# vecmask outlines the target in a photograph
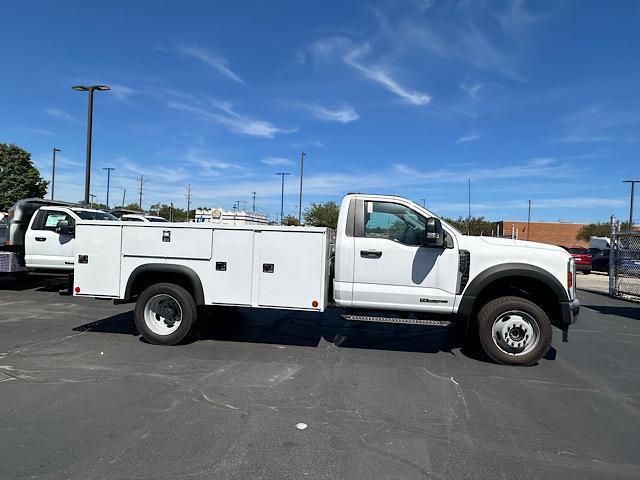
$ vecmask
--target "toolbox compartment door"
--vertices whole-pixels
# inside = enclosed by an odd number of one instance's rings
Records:
[[[81,289],[74,293],[79,296],[119,297],[120,292],[121,244],[122,227],[116,221],[111,225],[98,225],[76,224],[74,279],[74,289]]]
[[[318,310],[324,309],[324,303],[326,252],[326,234],[321,232],[264,231],[256,233],[256,244],[260,246],[256,248],[256,259],[258,263],[255,267],[259,278],[258,293],[258,306]]]

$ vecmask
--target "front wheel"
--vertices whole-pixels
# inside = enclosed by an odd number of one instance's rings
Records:
[[[519,365],[531,365],[540,360],[546,353],[551,345],[552,333],[551,324],[545,312],[539,307],[530,301],[519,297],[508,296],[495,299],[482,306],[478,314],[479,339],[484,351],[495,361],[502,364]]]
[[[153,344],[174,345],[186,339],[192,332],[197,320],[197,308],[192,295],[181,286],[169,283],[159,283],[149,287],[140,294],[136,303],[135,312],[135,323],[138,330],[145,339]]]

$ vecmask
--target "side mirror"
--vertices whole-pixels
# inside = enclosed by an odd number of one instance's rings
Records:
[[[74,228],[70,226],[68,220],[60,220],[56,225],[56,233],[60,234],[61,235],[73,235],[74,233]]]
[[[424,244],[429,246],[440,247],[444,246],[444,234],[441,222],[438,218],[432,217],[427,219],[425,227],[425,233]]]

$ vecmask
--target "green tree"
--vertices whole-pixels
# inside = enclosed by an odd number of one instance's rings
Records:
[[[292,215],[287,215],[283,218],[282,223],[283,225],[292,226],[296,226],[300,224],[297,217],[296,217]]]
[[[186,210],[180,209],[182,208],[171,207],[171,205],[163,204],[155,204],[150,207],[150,210],[153,214],[175,222],[182,222],[186,221],[187,217]],[[195,218],[194,217],[194,210],[191,210],[190,215],[191,219]]]
[[[327,227],[335,229],[336,228],[339,214],[339,207],[333,200],[328,202],[320,203],[312,203],[304,212],[304,219],[306,225]]]
[[[123,207],[124,209],[131,210],[140,211],[140,208],[138,204],[136,203],[130,203]]]
[[[38,170],[32,163],[30,153],[13,144],[6,144],[0,143],[0,211],[6,211],[18,200],[23,198],[36,197],[43,198],[46,193],[48,182],[43,179]]]
[[[598,222],[583,226],[576,235],[576,240],[589,241],[591,237],[595,236],[600,237],[610,237],[611,233],[611,227],[610,223],[606,222]],[[620,231],[629,231],[629,222],[622,222],[620,225]]]
[[[489,236],[496,231],[496,222],[492,222],[485,219],[482,215],[481,217],[473,217],[469,218],[463,217],[459,217],[456,219],[442,218],[448,223],[454,226],[464,234],[468,234],[477,236],[482,235]]]

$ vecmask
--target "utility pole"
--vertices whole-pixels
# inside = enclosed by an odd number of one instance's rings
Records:
[[[252,210],[254,214],[256,211],[256,192],[252,192]]]
[[[110,87],[103,85],[82,86],[78,85],[71,88],[77,91],[87,91],[89,95],[88,115],[87,134],[86,162],[85,169],[85,196],[84,200],[85,204],[89,204],[90,190],[91,158],[92,130],[93,100],[95,90],[102,91],[110,90]]]
[[[624,180],[623,183],[631,183],[630,202],[629,227],[630,232],[633,228],[633,220],[634,198],[634,189],[635,183],[640,183],[640,180]]]
[[[140,177],[139,197],[139,210],[142,211],[143,211],[142,207],[143,191],[144,179],[142,173]]]
[[[470,235],[470,229],[471,209],[471,188],[470,177],[468,180],[468,219],[467,224],[468,230],[467,234]]]
[[[423,208],[426,208],[426,200],[427,199],[423,198],[421,200]]]
[[[531,210],[531,200],[528,200],[528,211],[527,230],[527,242],[529,239],[530,226]]]
[[[276,174],[282,176],[281,204],[280,223],[282,223],[284,215],[284,182],[285,176],[287,176],[291,174],[287,172],[280,172]]]
[[[107,210],[109,207],[109,201],[110,181],[110,175],[111,171],[116,169],[113,167],[103,167],[103,170],[106,170],[108,175],[107,182],[107,189],[106,202]]]
[[[51,189],[51,200],[55,199],[54,198],[55,178],[56,155],[56,152],[60,152],[61,150],[55,147],[54,146],[52,150],[53,154],[52,174]]]
[[[189,222],[190,211],[191,201],[191,187],[189,183],[188,187],[187,200],[187,222]]]
[[[89,195],[90,197],[90,208],[93,208],[94,200],[96,196],[95,194],[91,194]]]
[[[117,187],[123,190],[122,205],[121,205],[124,209],[126,193],[126,188],[121,187]]]
[[[304,152],[301,152],[301,161],[300,180],[299,203],[299,215],[298,217],[299,225],[302,225],[302,205],[303,183],[304,163],[304,159],[306,155]]]

